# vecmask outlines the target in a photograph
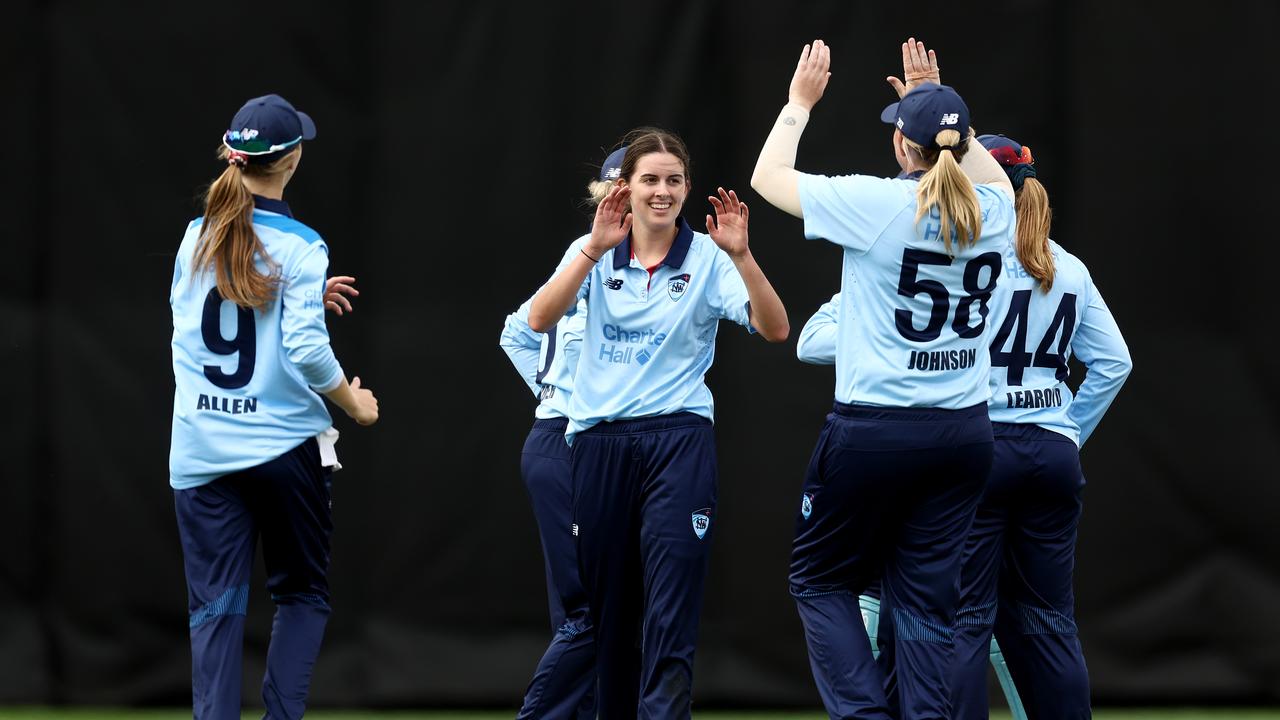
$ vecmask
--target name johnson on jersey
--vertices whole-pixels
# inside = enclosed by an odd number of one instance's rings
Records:
[[[965,369],[975,366],[977,359],[977,349],[962,349],[947,351],[911,351],[907,368],[908,370],[931,371],[941,371]]]

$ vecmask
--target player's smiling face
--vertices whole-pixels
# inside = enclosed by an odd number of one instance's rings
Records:
[[[675,155],[665,152],[654,152],[639,157],[631,176],[627,181],[632,193],[630,203],[636,220],[653,230],[674,225],[689,191],[684,165]]]

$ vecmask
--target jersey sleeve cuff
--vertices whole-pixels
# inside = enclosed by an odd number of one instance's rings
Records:
[[[346,376],[339,365],[327,383],[312,386],[321,394],[325,394],[336,390],[342,383]]]

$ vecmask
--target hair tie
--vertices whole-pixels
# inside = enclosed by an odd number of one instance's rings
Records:
[[[228,165],[243,168],[247,165],[249,157],[248,155],[242,152],[234,150],[228,150],[227,161]]]
[[[1010,179],[1015,191],[1021,190],[1026,179],[1036,177],[1036,171],[1033,165],[1028,163],[1024,163],[1005,168],[1006,172]]]
[[[939,152],[946,151],[954,151],[956,148],[953,146],[940,146],[939,148]]]

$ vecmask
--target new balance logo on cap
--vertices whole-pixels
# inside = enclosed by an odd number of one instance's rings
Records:
[[[604,284],[608,289],[615,290],[619,290],[623,284],[623,279],[610,277],[605,280]]]
[[[959,113],[950,113],[942,115],[939,125],[954,125],[958,124],[959,118]]]

